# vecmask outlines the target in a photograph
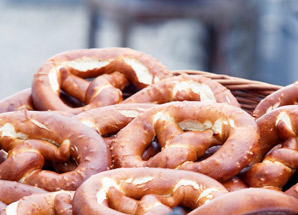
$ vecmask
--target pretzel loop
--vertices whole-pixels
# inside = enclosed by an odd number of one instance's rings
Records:
[[[14,112],[4,113],[0,115],[0,147],[8,151],[8,158],[0,164],[0,179],[14,180],[33,185],[52,191],[63,189],[66,190],[74,190],[85,180],[94,174],[106,170],[110,167],[111,163],[109,151],[102,138],[93,130],[73,119],[53,113],[47,112],[24,111],[20,112]],[[47,170],[42,170],[45,160],[50,160],[62,162],[68,161],[70,157],[78,164],[74,170],[61,174]],[[15,171],[10,171],[12,167]]]
[[[141,52],[126,48],[105,48],[103,49],[89,49],[75,50],[59,54],[51,58],[44,63],[34,77],[32,87],[32,96],[35,107],[39,110],[59,110],[77,114],[83,111],[97,107],[119,103],[122,101],[122,90],[127,86],[129,82],[136,86],[138,90],[173,75],[159,61],[152,57]],[[81,107],[73,108],[64,103],[60,97],[61,92],[65,92],[74,97],[85,105]],[[94,77],[93,81],[86,80]]]
[[[112,141],[112,152],[114,156],[114,163],[115,167],[159,167],[183,169],[195,171],[206,174],[218,180],[222,181],[226,180],[235,175],[253,159],[258,149],[258,140],[259,136],[257,126],[253,118],[241,109],[222,103],[196,102],[174,102],[154,107],[137,117],[129,124],[118,133],[114,141]],[[156,137],[162,148],[160,152],[146,161],[142,160],[142,155],[144,151]],[[223,145],[215,154],[204,160],[197,162],[195,161],[204,154],[209,147],[218,145]]]

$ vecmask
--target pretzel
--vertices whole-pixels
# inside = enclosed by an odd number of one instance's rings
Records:
[[[275,189],[281,189],[287,182],[294,173],[298,167],[298,138],[297,140],[298,126],[297,120],[298,114],[298,106],[283,106],[264,115],[257,120],[257,123],[259,127],[261,136],[260,141],[260,152],[255,162],[257,162],[250,169],[243,174],[243,179],[249,186],[258,187],[271,187]]]
[[[222,182],[223,186],[230,192],[236,191],[239,190],[248,188],[248,186],[241,180],[237,177],[232,177],[232,178],[224,182]]]
[[[226,103],[240,108],[240,105],[236,99],[229,90],[222,85],[215,81],[211,79],[197,75],[192,75],[182,74],[182,75],[166,79],[152,85],[141,90],[125,100],[123,103],[154,103],[161,104],[173,101],[181,101],[185,100],[192,101],[210,101],[222,103]]]
[[[39,110],[59,110],[69,112],[76,114],[89,109],[118,103],[122,101],[122,94],[121,90],[128,85],[129,81],[139,89],[146,87],[160,80],[171,76],[171,73],[156,59],[144,53],[126,48],[104,48],[102,49],[89,49],[75,50],[59,54],[51,58],[44,63],[34,77],[32,87],[32,95],[35,106]],[[61,89],[87,105],[77,108],[71,108],[62,102],[59,97]],[[96,78],[90,82],[85,78]]]
[[[40,188],[24,184],[12,181],[0,180],[0,204],[1,202],[5,208],[7,204],[10,204],[16,201],[17,201],[25,196],[33,195],[34,194],[39,194],[46,193],[48,192]]]
[[[189,215],[210,214],[230,215],[255,214],[298,214],[298,200],[281,192],[272,190],[257,188],[248,188],[226,194],[218,197],[214,199],[207,204],[201,206],[189,213]]]
[[[152,108],[136,118],[118,133],[115,139],[112,143],[112,151],[115,167],[157,167],[183,169],[202,173],[221,181],[227,180],[238,173],[253,159],[258,149],[258,140],[259,136],[257,126],[253,118],[242,109],[222,103],[200,102],[174,102],[157,106]],[[143,152],[156,136],[162,151],[147,161],[142,160],[141,156]],[[208,148],[216,145],[223,145],[216,153],[204,160],[197,162],[195,161],[202,156]]]
[[[30,214],[31,215],[49,214],[62,215],[72,215],[72,205],[71,205],[74,192],[66,191],[60,191],[56,192],[50,192],[42,194],[36,194],[24,197],[21,199],[13,203],[8,205],[4,210],[2,214],[7,215],[13,214],[18,215]]]
[[[0,164],[0,179],[19,181],[23,183],[37,186],[50,191],[56,191],[61,189],[68,190],[75,190],[85,180],[92,175],[99,172],[107,170],[110,165],[110,153],[102,138],[93,130],[73,119],[49,112],[23,111],[15,112],[2,113],[0,116],[0,147],[8,152],[8,158]],[[62,174],[60,174],[47,170],[42,170],[45,160],[52,160],[66,162],[70,156],[78,163],[77,168],[73,171]]]
[[[110,149],[111,142],[114,138],[115,134],[124,127],[138,115],[142,113],[148,109],[154,106],[154,104],[144,104],[138,103],[140,104],[119,104],[97,108],[86,111],[74,116],[75,119],[83,123],[89,127],[97,131],[100,135],[104,137],[105,142]],[[54,168],[57,172],[61,173],[70,171],[76,168],[75,161],[71,160],[67,162],[59,162],[55,161],[53,162]],[[146,151],[146,156],[149,156],[157,150],[153,146]]]
[[[296,184],[292,186],[292,187],[285,191],[285,194],[290,195],[298,199],[298,183],[296,183]]]
[[[34,107],[32,101],[31,93],[31,89],[26,89],[7,97],[9,98],[2,99],[0,102],[0,113],[13,111],[22,110],[34,110]]]
[[[297,92],[298,88],[298,82],[295,82],[295,83],[285,86],[269,95],[260,102],[256,107],[253,113],[254,118],[258,118],[267,113],[279,107],[287,105],[294,105],[298,103],[298,96]]]
[[[73,210],[75,215],[86,214],[138,214],[151,214],[155,211],[158,214],[169,214],[172,210],[170,209],[179,205],[193,209],[208,202],[217,197],[228,192],[220,183],[205,175],[188,171],[154,168],[121,168],[100,173],[91,177],[78,188],[73,199]]]
[[[102,136],[109,136],[115,134],[123,128],[137,116],[142,113],[151,108],[155,106],[154,104],[144,104],[140,103],[138,104],[119,104],[102,107],[86,111],[75,116],[74,118],[85,124],[89,127],[94,129]]]

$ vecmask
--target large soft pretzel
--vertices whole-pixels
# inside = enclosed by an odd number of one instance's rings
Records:
[[[67,190],[74,190],[85,180],[92,175],[99,172],[107,170],[110,166],[110,154],[108,149],[102,138],[92,129],[74,119],[49,112],[22,111],[16,112],[1,113],[0,117],[0,147],[9,153],[7,159],[0,164],[0,178],[9,180],[20,181],[27,184],[38,186],[47,190],[54,191],[62,189]],[[70,172],[60,174],[47,170],[42,170],[45,160],[51,160],[65,162],[69,159],[69,156],[73,158],[77,164],[77,168]]]
[[[142,167],[146,166],[183,169],[195,171],[206,174],[221,181],[224,181],[235,175],[253,159],[258,149],[258,140],[259,136],[257,126],[254,119],[242,109],[222,103],[198,102],[174,102],[161,105],[152,108],[136,118],[118,133],[115,139],[112,143],[112,149],[115,167]],[[144,151],[156,137],[163,150],[147,161],[144,161],[141,156]],[[205,152],[209,148],[216,145],[223,145],[216,153],[204,160],[196,162]]]
[[[211,79],[197,75],[190,75],[184,74],[179,76],[169,78],[161,81],[143,89],[138,92],[134,94],[122,103],[148,103],[148,102],[161,104],[173,101],[182,101],[186,100],[191,101],[210,101],[222,103],[226,103],[237,107],[241,107],[236,99],[228,89],[217,82]]]
[[[91,49],[75,50],[59,54],[46,61],[35,75],[32,86],[32,95],[34,103],[37,109],[42,110],[60,110],[75,113],[79,113],[85,110],[97,107],[118,103],[122,101],[122,94],[121,90],[130,82],[138,88],[143,88],[169,76],[172,74],[156,59],[144,53],[126,48],[104,48],[102,49]],[[61,89],[87,105],[80,108],[71,108],[62,102],[59,97]],[[96,78],[90,82],[84,78]]]
[[[220,183],[205,175],[188,171],[176,170],[157,168],[120,168],[97,174],[91,177],[78,188],[74,196],[73,203],[73,210],[75,215],[96,214],[98,215],[103,214],[146,214],[171,214],[171,209],[179,205],[192,209],[204,204],[219,196],[228,192]]]
[[[260,214],[292,214],[290,215],[298,214],[298,200],[281,192],[272,190],[257,188],[248,188],[226,194],[214,199],[207,204],[201,206],[189,213],[189,215],[214,214],[223,215],[227,215]]]
[[[21,198],[21,199],[8,205],[1,214],[4,215],[27,215],[25,214],[32,215],[53,215],[51,214],[60,215],[72,215],[72,199],[75,191],[58,191],[56,192],[50,192],[42,194],[35,194]]]
[[[32,101],[31,93],[31,89],[25,89],[6,98],[0,101],[0,113],[13,111],[22,110],[34,110],[34,107]]]
[[[298,132],[298,106],[294,105],[289,105],[274,110],[264,115],[257,120],[260,132],[260,151],[255,162],[260,162],[252,166],[248,171],[244,173],[244,179],[247,184],[254,187],[273,187],[281,189],[287,182],[294,173],[298,167],[298,140],[297,136]]]
[[[279,107],[287,105],[291,105],[298,104],[298,92],[297,94],[298,88],[298,82],[296,82],[292,84],[282,88],[269,95],[260,102],[256,107],[253,113],[254,117],[258,118],[267,113]]]

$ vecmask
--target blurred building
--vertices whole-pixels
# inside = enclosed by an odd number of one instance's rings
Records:
[[[285,85],[293,82],[298,79],[297,66],[297,39],[298,27],[297,22],[298,2],[294,0],[226,0],[232,4],[219,4],[217,0],[212,1],[211,7],[207,7],[202,19],[185,18],[187,19],[174,18],[166,21],[144,22],[137,23],[131,27],[126,42],[127,46],[150,54],[162,61],[170,69],[186,69],[203,70],[262,81],[275,84]],[[88,33],[90,29],[90,1],[101,1],[99,0],[47,0],[43,1],[31,0],[2,0],[0,4],[0,12],[1,16],[0,23],[0,99],[12,94],[22,89],[30,87],[33,75],[44,61],[57,53],[73,49],[87,48],[90,43]],[[107,12],[97,19],[99,25],[95,33],[96,47],[123,46],[123,40],[119,26]],[[172,0],[163,0],[164,3]],[[122,16],[124,21],[127,16]],[[109,1],[100,0],[104,3]]]

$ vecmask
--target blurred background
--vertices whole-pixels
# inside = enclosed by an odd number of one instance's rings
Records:
[[[171,70],[203,70],[215,73],[220,73],[280,85],[286,85],[298,80],[298,0],[292,0],[179,0],[26,0],[0,0],[0,100],[23,89],[30,87],[34,73],[38,70],[42,63],[55,54],[74,49],[120,46],[128,47],[148,53],[158,59]]]

